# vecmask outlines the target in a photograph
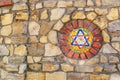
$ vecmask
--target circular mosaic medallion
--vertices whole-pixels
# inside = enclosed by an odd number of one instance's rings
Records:
[[[73,20],[69,22],[64,25],[64,27],[60,30],[59,37],[59,44],[64,55],[69,58],[76,59],[86,59],[91,58],[96,55],[97,55],[97,54],[102,46],[102,39],[101,30],[94,24],[89,21],[85,20]]]

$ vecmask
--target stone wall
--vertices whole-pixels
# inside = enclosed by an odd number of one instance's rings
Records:
[[[11,0],[0,0],[0,80],[120,80],[120,19],[120,1],[118,0]],[[79,60],[68,58],[67,57],[63,55],[63,51],[67,50],[66,49],[62,51],[61,52],[58,34],[65,24],[71,20],[78,20],[76,19],[83,20],[88,20],[92,23],[93,23],[101,29],[101,31],[103,38],[102,47],[98,54],[92,58],[84,60]],[[5,1],[9,1],[6,4]],[[67,37],[62,37],[65,38]]]

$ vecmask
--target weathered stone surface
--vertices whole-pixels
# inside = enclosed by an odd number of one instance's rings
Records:
[[[14,51],[14,54],[20,56],[26,56],[27,54],[26,46],[24,45],[20,45],[16,47]]]
[[[119,58],[115,56],[109,56],[109,63],[118,63],[119,62]]]
[[[49,43],[47,44],[45,44],[45,56],[56,56],[61,54],[62,53],[59,47],[51,44]]]
[[[105,8],[95,8],[95,12],[99,15],[106,15],[108,12],[109,11]]]
[[[0,56],[2,56],[9,55],[9,51],[6,47],[5,45],[0,45]]]
[[[42,67],[43,71],[55,71],[59,69],[59,65],[58,64],[50,63],[43,63],[43,66]]]
[[[12,25],[12,35],[23,34],[21,33],[26,34],[27,30],[27,24],[22,22],[14,22]]]
[[[51,30],[48,34],[48,38],[51,43],[53,44],[57,44],[58,43],[57,36],[57,32],[53,30]]]
[[[117,72],[116,65],[112,65],[106,64],[104,67],[104,71],[107,72],[116,72],[116,70]]]
[[[27,4],[23,3],[16,3],[18,4],[14,4],[12,9],[13,11],[16,10],[23,10],[27,9]]]
[[[40,56],[44,54],[44,44],[38,43],[36,44],[30,44],[28,47],[28,55],[35,56]]]
[[[4,42],[5,40],[5,44],[10,44],[11,43],[11,39],[7,37],[5,37]]]
[[[73,71],[74,69],[74,67],[72,65],[64,64],[65,63],[61,64],[61,69],[66,72]]]
[[[25,61],[25,57],[17,56],[10,56],[9,59],[9,63],[12,64],[21,64]]]
[[[62,28],[64,24],[59,20],[54,26],[53,29],[58,31]]]
[[[34,71],[40,71],[41,69],[41,64],[29,64],[29,68]]]
[[[104,42],[110,42],[110,37],[107,32],[103,30],[102,33],[103,38]]]
[[[92,0],[87,0],[87,6],[94,6],[94,4]]]
[[[95,3],[97,7],[100,7],[102,5],[101,0],[95,0]]]
[[[9,63],[8,58],[7,56],[4,56],[2,61],[4,64],[8,64]]]
[[[39,1],[36,5],[36,9],[44,8],[43,7],[41,1],[40,3]]]
[[[11,34],[12,30],[11,25],[6,26],[2,27],[0,32],[2,36],[9,36]]]
[[[30,36],[29,39],[29,43],[35,43],[39,42],[37,36]]]
[[[120,29],[119,24],[120,26],[120,20],[116,20],[111,22],[110,21],[108,29],[110,32],[119,31]]]
[[[100,60],[101,63],[107,63],[108,62],[108,58],[104,55],[101,55]]]
[[[31,13],[31,20],[33,20],[37,22],[38,20],[39,22],[39,11],[37,10],[33,10]]]
[[[44,59],[43,57],[41,61],[44,62],[55,62],[55,59],[52,57],[44,57]]]
[[[56,5],[56,1],[44,1],[44,5],[43,3],[44,7],[55,7]]]
[[[13,15],[14,14],[11,13],[7,14],[1,15],[1,21],[2,25],[7,25],[12,23],[13,19]]]
[[[89,12],[87,15],[87,19],[92,21],[93,20],[97,17],[97,14],[94,12]]]
[[[27,63],[34,63],[33,58],[32,56],[27,56]]]
[[[101,30],[102,28],[102,30],[106,28],[107,28],[108,24],[108,22],[106,18],[102,17],[96,19],[92,22],[94,23],[98,26],[99,26]]]
[[[73,5],[72,2],[73,1],[59,1],[57,5],[57,7],[71,7]]]
[[[12,55],[13,57],[13,45],[8,45],[6,46],[9,51],[11,57]]]
[[[45,80],[45,73],[32,72],[27,72],[26,75],[26,80]]]
[[[10,71],[17,72],[18,70],[18,65],[13,65],[9,64],[4,66],[5,70]]]
[[[42,57],[33,57],[34,62],[36,63],[40,62]]]
[[[77,72],[94,72],[94,67],[92,66],[76,66],[75,69]]]
[[[40,26],[39,24],[34,21],[30,21],[32,22],[29,22],[29,34],[32,35],[38,35],[39,34]]]
[[[111,47],[111,45],[107,43],[108,44],[104,44],[103,47],[103,53],[117,53],[117,51]]]
[[[47,43],[48,42],[47,37],[48,36],[41,36],[40,38],[40,42],[43,43]]]
[[[48,18],[48,14],[47,10],[45,10],[41,13],[41,17],[39,18],[43,19],[47,19]]]
[[[13,73],[9,73],[5,79],[6,80],[24,80],[25,78],[25,74],[18,74],[14,73],[13,75]]]
[[[0,44],[4,43],[3,42],[3,37],[0,37]]]
[[[77,11],[72,14],[72,19],[85,19],[86,17],[83,11]]]
[[[70,19],[70,15],[64,15],[61,20],[64,24],[65,23],[69,21]]]
[[[5,69],[0,69],[1,75],[1,79],[5,79],[7,77],[8,73],[8,71],[3,70]]]
[[[116,49],[118,51],[120,51],[120,43],[114,42],[113,44],[112,42],[112,47]]]
[[[86,5],[86,0],[77,0],[74,2],[74,6],[77,7],[85,7]]]
[[[51,12],[50,20],[57,20],[61,18],[65,12],[65,9],[59,8],[54,8],[56,9],[52,9]]]
[[[85,7],[85,11],[89,12],[93,12],[94,10],[95,9],[91,7],[87,7],[86,9]],[[79,8],[79,10],[82,10],[82,8]]]
[[[19,20],[28,20],[28,13],[26,12],[17,12],[16,15],[16,19]]]
[[[21,74],[24,73],[27,68],[27,64],[20,64],[19,68],[19,72],[17,73]]]
[[[96,65],[94,69],[95,72],[102,72],[103,70],[103,66],[101,65]]]
[[[92,74],[90,76],[90,80],[109,80],[109,75],[105,74],[96,75]]]
[[[27,42],[27,38],[26,35],[16,35],[11,37],[11,42],[14,44],[19,44],[26,43]]]
[[[116,8],[111,8],[108,15],[107,16],[108,19],[110,20],[114,20],[119,18],[118,9]],[[114,13],[114,14],[113,15],[113,13]]]
[[[97,56],[91,59],[86,61],[85,64],[86,65],[94,65],[99,63],[99,58]]]
[[[112,37],[111,41],[120,41],[120,37],[119,36],[116,36]]]
[[[114,74],[116,73],[112,74],[111,75],[110,80],[119,80],[120,78],[120,74]]]
[[[85,74],[77,73],[68,73],[68,77],[67,75],[68,80],[89,80],[89,74]]]
[[[43,21],[41,24],[40,35],[46,35],[50,30],[53,26],[53,22],[49,22]]]
[[[55,72],[53,73],[46,73],[46,80],[58,80],[56,79],[62,80],[66,80],[67,78],[66,77],[66,73],[62,72]]]
[[[120,64],[118,64],[117,67],[120,72]]]

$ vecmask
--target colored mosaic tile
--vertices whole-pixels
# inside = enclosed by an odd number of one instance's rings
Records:
[[[102,43],[103,39],[102,40],[101,30],[94,24],[87,20],[73,20],[69,22],[65,24],[65,25],[60,31],[59,36],[58,34],[59,38],[59,44],[61,48],[62,51],[66,57],[74,59],[84,59],[82,60],[91,58],[96,55],[97,55],[97,54],[101,48],[102,47]]]
[[[0,7],[5,6],[13,5],[12,4],[12,0],[0,0]]]

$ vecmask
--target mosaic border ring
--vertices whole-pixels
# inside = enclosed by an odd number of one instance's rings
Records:
[[[62,51],[65,56],[72,59],[83,60],[91,58],[96,55],[97,55],[102,46],[102,44],[103,40],[101,31],[99,27],[87,20],[72,20],[69,22],[65,23],[63,28],[60,31],[58,35],[59,37],[59,45]]]

